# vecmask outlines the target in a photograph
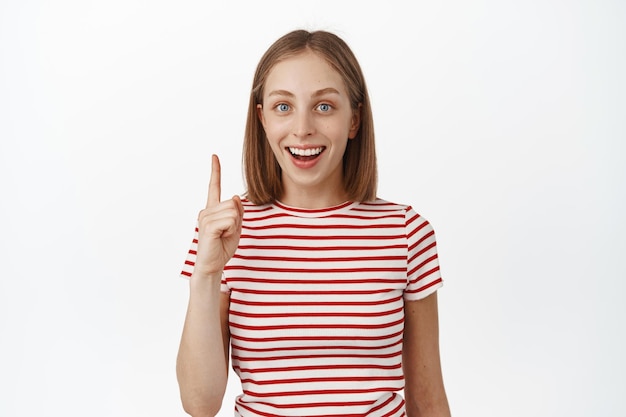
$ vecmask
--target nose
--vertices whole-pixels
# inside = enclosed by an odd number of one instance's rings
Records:
[[[293,130],[293,135],[300,138],[304,137],[311,136],[315,133],[315,127],[313,117],[314,116],[307,112],[299,112],[294,119]]]

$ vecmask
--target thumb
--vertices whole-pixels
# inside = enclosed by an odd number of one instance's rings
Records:
[[[239,219],[242,220],[244,215],[245,211],[243,204],[240,197],[238,195],[234,195],[232,199],[234,201],[239,212]]]

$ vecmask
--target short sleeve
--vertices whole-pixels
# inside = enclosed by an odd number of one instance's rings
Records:
[[[434,229],[428,221],[417,213],[410,206],[406,210],[405,221],[408,244],[407,265],[407,286],[404,292],[404,298],[409,301],[422,299],[433,293],[444,284],[441,276],[439,263]]]
[[[196,223],[196,225],[193,239],[181,272],[180,275],[182,278],[189,279],[191,276],[194,270],[197,252],[198,240],[198,227]],[[225,280],[224,276],[222,276],[221,291],[226,293],[230,292]]]

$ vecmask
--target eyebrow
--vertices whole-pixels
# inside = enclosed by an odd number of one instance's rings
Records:
[[[313,93],[311,96],[313,98],[319,97],[328,94],[332,94],[341,95],[337,89],[330,87],[321,89]],[[268,94],[268,97],[274,96],[278,96],[295,97],[295,95],[289,91],[285,90],[274,90]]]

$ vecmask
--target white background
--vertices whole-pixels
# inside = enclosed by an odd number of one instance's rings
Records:
[[[312,2],[236,1],[69,1],[1,0],[0,15],[0,416],[183,416],[175,376],[175,360],[189,287],[177,277],[192,237],[195,218],[205,199],[211,152],[221,155],[225,196],[242,192],[241,147],[248,95],[254,68],[264,50],[279,36],[295,28],[328,29],[345,38],[359,58],[369,84],[377,131],[381,198],[411,204],[436,227],[445,284],[440,293],[442,359],[448,395],[455,416],[626,416],[625,303],[626,195],[626,5],[619,1],[498,0],[415,2],[316,1]],[[233,376],[220,416],[230,416],[238,386]]]

